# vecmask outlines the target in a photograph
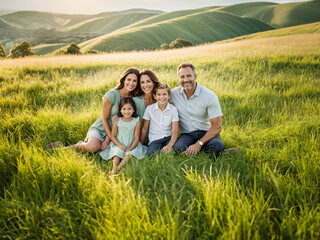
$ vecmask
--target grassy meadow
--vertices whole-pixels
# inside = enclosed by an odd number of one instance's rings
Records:
[[[252,39],[166,51],[119,53],[89,56],[38,57],[0,61],[0,239],[320,239],[320,75],[320,33],[310,34]],[[118,78],[126,67],[151,68],[163,82],[167,82],[172,87],[178,86],[176,67],[183,61],[192,62],[197,68],[198,82],[214,91],[219,98],[223,113],[223,128],[221,135],[226,147],[238,147],[242,154],[224,155],[216,159],[202,153],[195,157],[173,154],[157,156],[153,159],[133,160],[126,165],[118,177],[113,178],[109,175],[113,163],[102,160],[97,154],[88,154],[71,149],[50,151],[44,147],[52,141],[61,140],[66,145],[83,140],[89,127],[101,114],[101,96],[116,85]]]

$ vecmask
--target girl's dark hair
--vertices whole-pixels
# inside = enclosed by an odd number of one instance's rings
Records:
[[[117,90],[119,90],[123,88],[124,86],[124,82],[126,78],[129,74],[135,74],[137,77],[137,87],[132,92],[132,96],[137,96],[140,90],[139,81],[139,71],[138,69],[134,67],[130,67],[124,71],[120,77],[119,81],[118,79],[118,85],[114,88]]]
[[[127,97],[120,100],[120,101],[118,113],[117,115],[118,117],[122,117],[123,116],[121,112],[122,107],[126,104],[130,104],[133,107],[134,111],[132,115],[132,117],[138,117],[138,114],[136,112],[136,107],[135,103],[133,99],[129,97]]]
[[[154,89],[159,83],[159,81],[157,77],[151,70],[147,69],[143,69],[143,70],[139,72],[141,78],[142,75],[148,75],[154,84]],[[137,96],[140,96],[144,94],[144,93],[141,89],[140,82],[140,78],[139,79],[139,83],[137,89],[138,89],[138,93]]]

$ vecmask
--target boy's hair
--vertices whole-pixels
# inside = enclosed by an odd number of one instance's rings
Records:
[[[155,87],[153,91],[153,94],[156,95],[157,90],[160,89],[167,89],[168,94],[171,95],[171,90],[170,86],[166,83],[160,83],[156,86]]]
[[[138,117],[138,114],[136,112],[136,107],[135,103],[132,98],[128,97],[121,99],[120,102],[117,116],[120,117],[122,117],[123,116],[121,112],[122,107],[126,104],[129,104],[133,107],[134,111],[132,115],[132,117]]]

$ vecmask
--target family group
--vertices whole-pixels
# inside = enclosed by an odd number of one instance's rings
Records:
[[[166,83],[160,83],[156,75],[151,70],[147,69],[140,71],[136,68],[132,67],[125,70],[119,80],[118,85],[103,96],[102,114],[89,129],[85,140],[77,143],[72,147],[91,153],[98,152],[104,160],[113,159],[113,173],[115,174],[129,161],[131,156],[141,160],[146,154],[152,157],[155,153],[183,152],[189,155],[195,156],[202,150],[215,157],[219,156],[224,150],[224,144],[219,134],[222,127],[222,113],[218,98],[213,92],[197,82],[197,74],[194,65],[190,63],[181,63],[177,69],[180,86],[173,89]]]

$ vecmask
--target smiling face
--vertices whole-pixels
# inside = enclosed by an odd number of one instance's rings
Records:
[[[140,84],[141,90],[145,93],[143,94],[148,94],[152,93],[155,84],[154,83],[151,79],[147,74],[145,74],[140,76]]]
[[[127,91],[132,92],[137,86],[138,81],[138,77],[134,74],[128,74],[125,79],[124,82],[124,87]]]
[[[164,106],[165,106],[170,98],[170,94],[168,93],[168,89],[157,89],[155,95],[154,93],[154,97],[157,101],[159,105]]]
[[[124,104],[121,109],[120,111],[124,118],[128,118],[131,117],[134,112],[134,110],[133,106],[129,103],[125,104]]]
[[[196,88],[196,84],[197,74],[194,74],[190,66],[185,68],[181,68],[179,71],[179,81],[181,85],[185,91],[191,91],[195,89]]]

